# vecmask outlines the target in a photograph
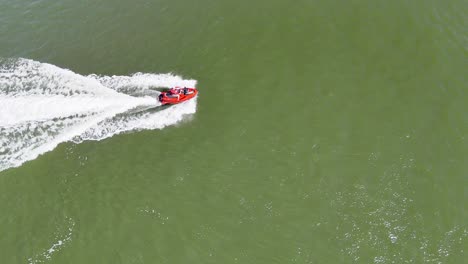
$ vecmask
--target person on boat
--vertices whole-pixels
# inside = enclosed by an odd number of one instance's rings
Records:
[[[180,91],[179,89],[171,88],[169,91],[169,93],[167,95],[170,97],[179,99],[180,95],[179,96]]]
[[[194,93],[193,90],[189,89],[185,87],[184,87],[183,91],[185,96],[186,95],[193,94]]]

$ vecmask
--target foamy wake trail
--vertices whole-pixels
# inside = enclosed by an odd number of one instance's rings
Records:
[[[58,144],[68,141],[80,142],[84,140],[100,140],[120,133],[148,129],[160,129],[181,121],[185,116],[196,112],[196,99],[161,110],[156,99],[160,92],[150,89],[158,87],[163,88],[178,86],[195,87],[196,80],[185,80],[178,76],[170,74],[157,74],[137,73],[131,76],[101,76],[95,75],[83,76],[61,68],[48,64],[25,59],[0,60],[0,171],[11,167],[15,167],[44,153],[53,150]]]

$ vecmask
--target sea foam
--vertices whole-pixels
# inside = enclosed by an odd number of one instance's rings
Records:
[[[196,80],[185,80],[180,76],[169,74],[136,73],[130,76],[118,76],[80,75],[68,70],[49,64],[26,59],[10,59],[0,61],[0,171],[17,166],[55,148],[60,143],[70,141],[78,143],[84,140],[101,140],[121,133],[146,129],[161,129],[167,126],[176,124],[186,116],[196,112],[196,98],[178,105],[163,108],[156,99],[159,93],[155,88],[166,88],[176,86],[196,87]]]

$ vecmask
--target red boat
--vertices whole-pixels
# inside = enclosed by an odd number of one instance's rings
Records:
[[[184,88],[175,87],[165,92],[161,92],[161,93],[158,98],[162,105],[171,104],[177,104],[188,100],[194,97],[198,94],[198,90],[195,88],[188,88],[184,87]]]

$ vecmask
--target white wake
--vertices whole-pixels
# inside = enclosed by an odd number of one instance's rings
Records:
[[[178,76],[170,74],[156,74],[138,73],[131,76],[103,76],[93,75],[83,76],[61,68],[48,64],[25,59],[0,60],[0,171],[17,166],[55,148],[58,144],[68,141],[80,142],[84,140],[100,140],[120,133],[148,129],[160,129],[181,121],[185,115],[196,113],[196,99],[163,109],[157,100],[159,92],[150,88],[166,88],[176,86],[196,87],[196,80],[185,80]]]

